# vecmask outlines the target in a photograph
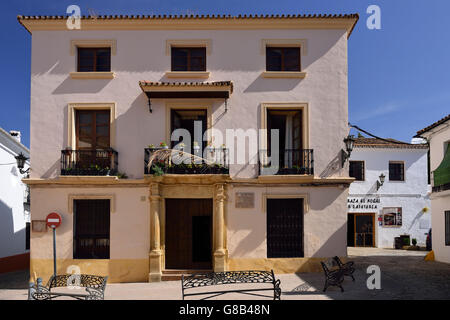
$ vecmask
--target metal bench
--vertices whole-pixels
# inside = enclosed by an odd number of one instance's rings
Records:
[[[80,300],[104,300],[104,292],[106,287],[107,277],[93,275],[77,274],[66,274],[64,275],[52,275],[52,276],[45,287],[42,283],[42,279],[38,277],[36,283],[31,282],[29,285],[28,296],[28,300],[50,300],[59,297],[69,297]],[[84,287],[88,294],[74,293],[68,293],[52,292],[51,289],[59,287],[72,287],[70,286],[79,287]]]
[[[343,271],[344,275],[344,276],[348,276],[352,278],[352,281],[355,281],[353,274],[355,270],[353,261],[350,261],[346,263],[342,263],[342,262],[338,256],[336,256],[332,259],[334,259],[341,270]]]
[[[188,296],[209,295],[201,300],[233,292],[258,296],[264,296],[253,293],[255,292],[268,291],[273,292],[273,300],[280,300],[281,295],[280,280],[275,278],[273,270],[270,271],[233,271],[221,272],[199,273],[193,274],[185,277],[183,274],[181,281],[182,289],[182,296],[183,300]],[[270,284],[270,286],[259,288],[241,288],[219,291],[200,291],[186,293],[185,291],[193,289],[197,289],[209,286],[227,285],[230,284]]]
[[[344,271],[342,270],[334,259],[329,259],[326,261],[321,263],[325,276],[325,283],[324,287],[323,292],[325,292],[329,286],[336,286],[340,288],[342,293],[344,290],[342,286],[342,282],[344,281]],[[333,270],[334,267],[338,267],[334,269]]]

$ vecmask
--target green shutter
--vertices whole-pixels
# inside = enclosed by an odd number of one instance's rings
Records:
[[[449,184],[450,184],[450,147],[448,147],[446,152],[442,161],[438,167],[434,172],[434,185],[435,187],[444,185]]]

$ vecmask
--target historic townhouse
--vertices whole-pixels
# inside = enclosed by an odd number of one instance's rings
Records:
[[[428,141],[430,148],[430,167],[432,190],[431,196],[432,216],[432,247],[436,260],[442,262],[450,263],[450,114],[425,128],[418,131],[416,137],[424,138]]]
[[[66,17],[18,17],[19,22],[32,34],[31,106],[31,177],[25,181],[30,185],[32,202],[31,275],[45,277],[52,273],[52,233],[38,227],[49,212],[58,212],[64,219],[57,232],[58,273],[64,273],[75,264],[84,273],[109,275],[112,282],[160,281],[176,270],[216,270],[274,269],[275,273],[318,270],[320,258],[346,255],[348,186],[354,179],[348,176],[348,149],[343,141],[348,135],[347,41],[358,19],[358,15],[296,15],[288,16],[117,16],[82,17],[80,29],[68,30]]]

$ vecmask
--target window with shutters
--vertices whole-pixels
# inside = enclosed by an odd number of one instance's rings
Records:
[[[304,257],[303,248],[303,199],[267,199],[267,258],[283,258]]]
[[[266,47],[266,71],[292,71],[297,72],[301,71],[301,65],[300,61],[301,57],[300,51],[300,47]]]
[[[77,72],[107,72],[111,71],[111,48],[86,48],[78,47],[77,50],[78,53],[77,58]]]
[[[73,247],[73,259],[110,259],[110,200],[106,199],[98,200],[74,200]]]
[[[389,164],[389,181],[405,181],[404,166],[404,162],[402,161],[390,161]]]
[[[171,71],[206,71],[206,47],[181,48],[183,47],[171,47]]]
[[[350,161],[349,168],[349,176],[352,177],[356,179],[356,181],[364,181],[365,179],[365,172],[364,161]]]

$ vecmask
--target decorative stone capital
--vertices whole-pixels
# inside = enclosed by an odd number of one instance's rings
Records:
[[[223,201],[226,199],[225,190],[225,185],[223,184],[216,184],[214,187],[214,197],[215,201]]]

